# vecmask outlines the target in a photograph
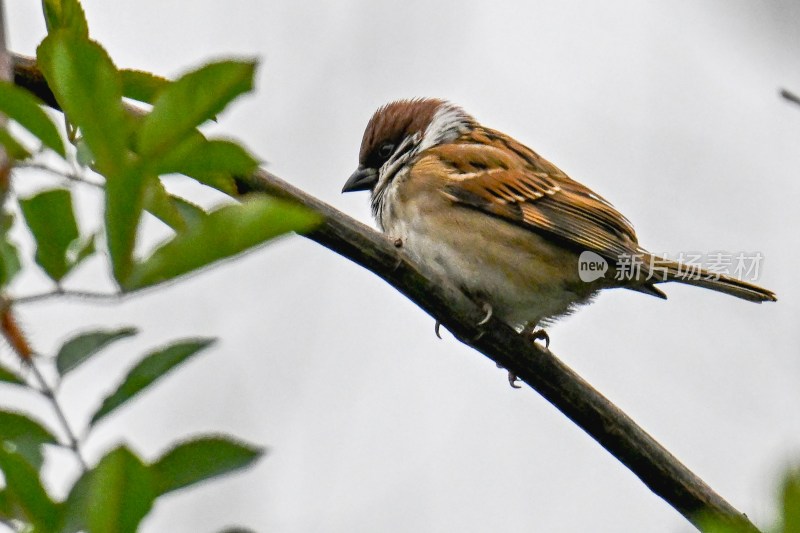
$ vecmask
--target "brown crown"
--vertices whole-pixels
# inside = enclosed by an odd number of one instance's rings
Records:
[[[359,165],[370,166],[370,161],[381,145],[385,142],[400,143],[404,138],[417,132],[422,133],[431,122],[435,113],[445,101],[432,98],[422,98],[395,101],[383,106],[376,111],[370,120],[364,133],[360,150],[359,159]]]

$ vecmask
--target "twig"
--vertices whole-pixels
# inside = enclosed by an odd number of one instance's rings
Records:
[[[787,100],[796,104],[800,105],[800,97],[786,89],[781,89],[780,94],[783,98]]]
[[[382,235],[266,171],[260,170],[250,177],[236,179],[241,193],[257,191],[293,201],[312,209],[323,217],[322,225],[306,236],[378,275],[412,300],[464,343],[471,346],[514,374],[538,392],[592,437],[643,481],[647,486],[698,527],[703,513],[754,532],[758,531],[745,516],[727,502],[680,462],[624,413],[551,353],[519,335],[509,326],[495,318],[479,328],[475,325],[485,317],[485,312],[447,281],[426,278]],[[33,60],[15,55],[15,82],[57,108],[57,104]]]
[[[26,336],[18,326],[12,310],[12,301],[4,297],[0,297],[0,333],[24,366],[30,369],[39,388],[29,387],[38,392],[48,399],[61,425],[67,440],[66,446],[73,451],[85,472],[87,466],[81,454],[79,441],[75,436],[57,399],[53,389],[44,377],[36,364],[35,358],[36,353],[29,343]]]
[[[104,184],[92,181],[75,173],[67,172],[56,169],[44,164],[31,162],[20,162],[15,165],[15,168],[20,169],[30,169],[44,171],[77,183],[85,184],[94,188],[104,189]]]
[[[120,292],[108,293],[68,290],[57,288],[57,289],[40,293],[16,297],[10,296],[7,297],[9,301],[16,305],[33,303],[56,297],[67,297],[90,300],[99,301],[105,303],[116,303],[124,299],[124,294]]]
[[[82,455],[80,447],[80,442],[72,430],[63,410],[55,395],[53,388],[49,385],[37,366],[35,360],[31,360],[27,364],[33,375],[39,388],[39,392],[49,401],[61,425],[67,440],[67,447],[72,450],[79,462],[84,473],[88,470],[88,466]]]

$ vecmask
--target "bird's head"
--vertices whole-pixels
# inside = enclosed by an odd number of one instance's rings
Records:
[[[404,166],[417,155],[425,150],[444,143],[451,142],[468,131],[476,125],[476,121],[459,107],[443,100],[430,98],[394,101],[381,107],[374,113],[365,130],[360,148],[358,168],[345,183],[342,192],[369,190],[374,193],[382,191]]]

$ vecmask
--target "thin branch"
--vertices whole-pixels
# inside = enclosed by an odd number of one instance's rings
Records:
[[[56,397],[53,389],[48,383],[38,368],[34,359],[26,365],[30,368],[33,375],[39,388],[39,392],[49,401],[61,425],[67,440],[67,447],[72,450],[84,472],[88,471],[88,466],[83,457],[80,447],[80,442],[73,431],[59,402]]]
[[[57,289],[40,293],[16,297],[8,296],[6,298],[15,305],[39,302],[57,297],[65,297],[96,301],[104,303],[117,303],[125,298],[122,292],[105,293],[85,291],[69,290],[58,288]]]
[[[496,318],[492,318],[483,326],[477,326],[486,313],[448,281],[428,279],[384,236],[268,172],[261,170],[251,176],[236,180],[241,193],[257,191],[299,203],[319,213],[323,219],[321,226],[305,236],[354,262],[381,277],[441,323],[459,340],[474,348],[514,374],[534,389],[591,436],[636,475],[651,489],[694,524],[699,525],[701,513],[758,532],[749,520],[715,492],[624,413],[550,352],[533,343]],[[51,104],[56,102],[32,60],[16,56],[15,81]]]
[[[71,181],[89,186],[98,189],[104,189],[104,184],[99,182],[95,182],[76,173],[62,171],[45,164],[33,162],[20,162],[15,165],[14,169],[25,169],[40,170]]]
[[[780,94],[783,98],[787,100],[796,104],[800,105],[800,97],[786,89],[781,89]]]
[[[0,334],[6,341],[15,354],[25,367],[29,368],[35,379],[36,385],[29,388],[42,394],[50,403],[57,417],[66,437],[67,442],[66,446],[73,451],[80,464],[85,471],[87,466],[81,454],[79,442],[71,428],[60,404],[57,399],[53,389],[46,380],[36,364],[36,353],[29,343],[27,337],[18,325],[12,310],[12,301],[0,296]]]

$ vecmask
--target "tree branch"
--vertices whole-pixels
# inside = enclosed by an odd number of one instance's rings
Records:
[[[321,214],[324,222],[306,237],[347,258],[381,277],[441,323],[457,338],[513,373],[535,390],[591,436],[636,475],[653,491],[699,528],[701,515],[709,516],[754,532],[758,531],[747,518],[715,492],[624,413],[550,352],[518,334],[509,326],[493,317],[482,327],[477,326],[485,312],[447,281],[427,279],[386,237],[266,171],[260,170],[252,176],[236,179],[241,194],[257,191],[299,203]],[[51,92],[32,60],[15,55],[15,82],[36,94],[50,105],[57,107]]]
[[[800,96],[797,95],[793,93],[786,89],[781,89],[780,94],[786,100],[794,103],[800,105]]]

